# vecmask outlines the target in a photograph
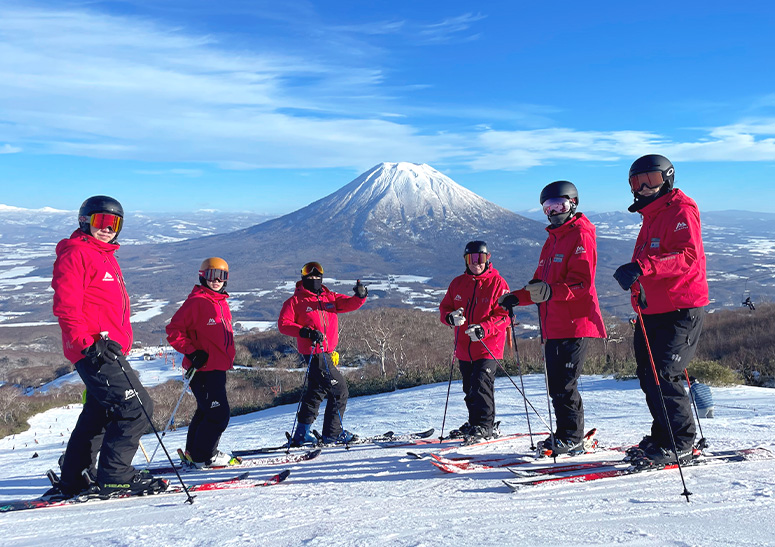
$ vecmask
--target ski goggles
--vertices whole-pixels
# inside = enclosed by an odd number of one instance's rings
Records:
[[[122,224],[122,217],[116,215],[104,213],[96,213],[89,216],[89,224],[96,229],[103,229],[110,228],[117,233],[120,231]]]
[[[555,198],[550,198],[543,202],[543,211],[545,215],[549,216],[553,214],[561,214],[570,212],[571,208],[571,203],[568,198],[560,197]]]
[[[471,253],[465,255],[465,260],[467,265],[480,264],[486,264],[490,257],[490,253]]]
[[[199,272],[200,276],[202,276],[205,280],[210,281],[224,281],[224,282],[228,280],[229,272],[224,270],[216,269],[208,269]]]
[[[302,267],[301,271],[301,275],[304,277],[317,274],[315,275],[323,276],[324,271],[321,265],[317,262],[308,262]]]
[[[658,188],[665,182],[662,171],[651,171],[649,172],[641,173],[631,176],[629,179],[630,186],[633,193],[636,194],[646,188],[653,190]]]

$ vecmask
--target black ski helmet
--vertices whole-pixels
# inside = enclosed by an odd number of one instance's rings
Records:
[[[563,180],[559,180],[551,183],[544,187],[540,195],[540,202],[542,206],[547,199],[558,198],[567,198],[570,202],[570,210],[566,213],[551,215],[546,215],[553,226],[559,226],[565,223],[575,215],[577,207],[579,201],[577,188],[573,183]]]
[[[540,195],[540,203],[543,204],[547,199],[560,197],[564,197],[570,200],[574,205],[573,209],[575,210],[575,205],[578,205],[578,192],[576,186],[568,181],[560,180],[551,183],[544,187]]]
[[[674,174],[675,170],[673,164],[664,156],[656,154],[651,154],[642,156],[634,162],[630,168],[628,178],[642,173],[660,171],[662,174],[663,179],[667,186],[665,191],[672,190],[674,182]]]
[[[486,242],[478,240],[472,241],[466,244],[464,252],[464,256],[470,254],[474,253],[478,253],[489,254]]]
[[[97,213],[106,213],[115,215],[124,218],[124,213],[123,208],[117,200],[111,197],[100,195],[90,197],[84,201],[79,210],[78,219],[80,228],[84,233],[91,234],[90,227],[90,215]],[[119,233],[123,225],[122,221],[122,225],[119,229]]]

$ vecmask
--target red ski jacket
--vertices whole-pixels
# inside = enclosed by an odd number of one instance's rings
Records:
[[[455,356],[462,361],[472,361],[480,359],[502,359],[507,331],[510,321],[507,312],[498,305],[498,298],[509,291],[508,285],[491,263],[486,271],[477,276],[467,272],[453,279],[439,307],[441,321],[446,325],[446,315],[462,307],[467,322],[455,329]],[[480,324],[485,332],[484,343],[472,341],[465,331],[472,324]],[[492,354],[485,349],[485,344]]]
[[[557,227],[547,227],[548,237],[542,249],[534,278],[544,281],[550,285],[552,293],[549,300],[538,305],[544,339],[558,339],[587,337],[594,338],[605,338],[606,333],[594,284],[597,258],[595,226],[581,213],[577,213],[573,219]],[[527,290],[521,289],[514,292],[522,306],[533,303]]]
[[[294,295],[283,304],[278,321],[278,329],[284,335],[297,337],[297,350],[304,355],[309,355],[313,353],[330,352],[335,350],[338,342],[338,314],[358,310],[367,299],[335,293],[323,286],[320,296],[302,287],[302,281],[297,281]],[[303,326],[322,332],[325,337],[322,347],[314,348],[310,339],[301,337],[298,333]]]
[[[105,243],[77,229],[69,238],[61,240],[56,247],[56,258],[53,269],[52,286],[54,290],[53,311],[61,326],[64,356],[74,364],[85,357],[81,352],[99,339],[100,332],[107,331],[111,339],[121,344],[124,355],[131,349],[133,335],[130,323],[130,303],[123,277],[114,253],[119,248],[118,244]]]
[[[643,223],[636,242],[632,260],[640,265],[643,275],[639,278],[645,293],[647,307],[641,311],[644,315],[671,312],[680,309],[699,307],[709,304],[709,293],[706,275],[706,260],[702,241],[700,215],[696,203],[679,189],[674,189],[639,211],[643,218]],[[637,299],[633,296],[633,308],[637,306]]]
[[[173,316],[166,328],[168,342],[178,351],[184,354],[189,354],[201,349],[208,353],[208,360],[199,370],[204,371],[229,370],[233,368],[235,353],[232,319],[226,293],[219,293],[201,285],[196,285],[182,305]],[[187,358],[183,358],[183,367],[188,370],[192,364]]]

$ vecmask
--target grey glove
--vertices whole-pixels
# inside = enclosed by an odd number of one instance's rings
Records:
[[[550,285],[544,281],[535,279],[530,281],[525,288],[530,294],[532,302],[537,303],[543,303],[551,298],[552,292]]]
[[[480,325],[476,324],[472,324],[465,330],[465,334],[467,334],[473,342],[481,341],[485,337],[485,333],[484,328]]]
[[[445,319],[448,324],[456,327],[465,324],[466,320],[464,314],[464,310],[462,307],[448,314]]]

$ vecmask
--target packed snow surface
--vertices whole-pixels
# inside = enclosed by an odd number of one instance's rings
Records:
[[[382,448],[364,445],[349,449],[329,448],[313,461],[287,466],[293,473],[285,483],[268,488],[200,493],[192,506],[184,503],[184,494],[120,500],[2,514],[2,544],[17,546],[147,545],[162,546],[300,545],[329,546],[403,545],[420,546],[453,545],[775,545],[771,524],[775,519],[775,460],[699,466],[683,470],[692,501],[687,503],[677,471],[648,473],[581,484],[544,486],[510,493],[500,480],[513,477],[506,469],[455,475],[442,473],[427,461],[408,458],[406,448]],[[48,411],[31,419],[30,431],[0,440],[0,501],[36,497],[47,488],[46,469],[55,468],[81,407],[77,405]],[[347,428],[362,435],[441,428],[447,390],[446,383],[380,395],[351,399],[344,420]],[[715,449],[763,446],[774,450],[775,397],[772,390],[750,387],[713,388],[717,417],[701,421],[704,434]],[[588,428],[597,427],[600,443],[610,447],[636,443],[648,431],[649,417],[638,383],[594,376],[580,379]],[[233,418],[221,441],[222,449],[242,449],[279,444],[293,424],[294,404]],[[523,401],[508,379],[498,378],[496,396],[503,433],[527,432]],[[512,454],[528,452],[529,437],[446,454]],[[460,425],[466,418],[460,382],[452,385],[445,430]],[[545,415],[544,376],[531,375],[524,378],[528,398]],[[232,469],[182,475],[188,483],[235,474]],[[169,432],[164,440],[171,452],[184,445],[186,430]],[[263,478],[279,471],[277,467],[250,468],[252,478]],[[535,415],[530,415],[532,432],[547,431]],[[578,461],[617,454],[608,451],[571,459]],[[152,435],[142,439],[150,453],[157,443]],[[427,451],[434,447],[422,446],[414,450]],[[135,465],[144,464],[140,452]],[[164,459],[160,449],[155,464]]]

